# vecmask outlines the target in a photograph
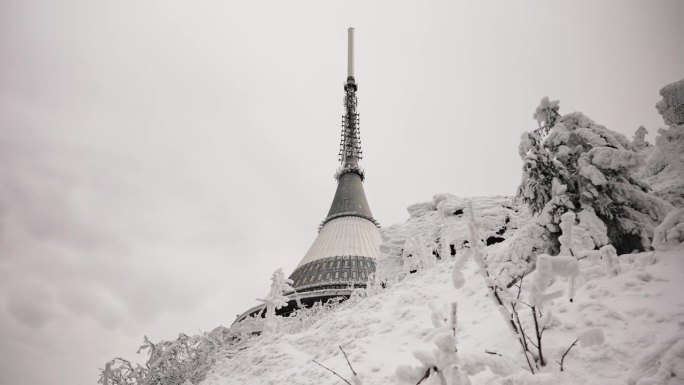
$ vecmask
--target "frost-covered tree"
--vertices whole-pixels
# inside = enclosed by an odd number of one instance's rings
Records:
[[[130,361],[118,357],[111,360],[105,364],[105,368],[101,370],[100,380],[96,383],[106,385],[142,385],[147,374],[147,369],[139,364],[133,365]]]
[[[533,118],[538,122],[539,126],[538,130],[543,137],[548,134],[549,130],[553,127],[560,116],[559,111],[559,100],[550,101],[547,97],[543,97],[539,105],[536,109]]]
[[[636,249],[643,250],[649,247],[655,225],[660,222],[670,207],[668,203],[650,194],[648,186],[633,174],[642,161],[641,156],[633,150],[632,144],[623,135],[599,125],[579,112],[572,113],[562,116],[558,115],[558,103],[549,101],[545,97],[534,116],[546,130],[544,138],[538,131],[524,134],[520,146],[520,154],[523,160],[523,178],[518,194],[533,212],[549,216],[548,230],[558,238],[560,217],[565,211],[571,210],[577,213],[588,211],[604,223],[611,243],[622,253]],[[554,193],[554,179],[558,179],[560,185],[564,186],[564,191]],[[553,200],[563,201],[561,206]]]
[[[270,292],[266,298],[257,300],[262,302],[266,305],[265,314],[264,333],[270,333],[279,332],[281,325],[280,321],[276,315],[276,310],[280,309],[288,304],[289,298],[284,294],[293,292],[292,284],[294,282],[290,279],[286,279],[281,267],[274,272],[271,279],[272,281]]]
[[[522,174],[522,179],[517,194],[525,204],[527,204],[534,213],[539,213],[553,196],[552,187],[552,181],[560,177],[560,173],[561,169],[542,146],[543,142],[540,134],[537,130],[532,132],[526,132],[522,134],[519,149],[519,155],[523,161]]]
[[[540,212],[552,197],[552,181],[560,176],[562,169],[555,160],[543,146],[544,142],[560,117],[559,110],[559,100],[549,101],[548,97],[544,97],[532,117],[538,122],[539,128],[533,131],[522,133],[519,148],[519,155],[523,161],[523,176],[518,191],[518,195],[535,213]]]
[[[153,343],[145,336],[144,341],[138,352],[147,351],[149,356],[145,366],[131,364],[129,361],[120,358],[116,358],[106,363],[98,383],[105,385],[174,385],[197,384],[204,379],[209,369],[216,359],[216,352],[230,341],[214,333],[205,333],[200,335],[188,336],[182,333],[176,340]]]
[[[643,126],[640,126],[636,131],[633,137],[632,143],[632,147],[636,150],[642,150],[644,149],[650,145],[645,139],[646,134],[648,133],[647,129]]]
[[[660,94],[662,98],[656,105],[657,110],[664,118],[666,125],[675,126],[684,124],[684,79],[680,80],[667,85],[660,90]]]
[[[664,87],[659,91],[663,98],[656,106],[664,121],[669,127],[659,129],[655,141],[655,145],[643,151],[647,157],[646,164],[642,174],[654,190],[654,194],[666,200],[677,207],[684,207],[684,159],[682,155],[684,151],[684,79]]]

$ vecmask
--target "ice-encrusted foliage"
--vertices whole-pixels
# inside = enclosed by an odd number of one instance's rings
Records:
[[[676,207],[684,207],[684,156],[684,112],[684,79],[668,85],[661,90],[662,99],[657,106],[665,122],[669,127],[659,129],[655,142],[655,146],[645,147],[642,151],[646,158],[646,164],[641,171],[641,175],[651,186],[655,195],[668,201]]]
[[[646,158],[646,164],[641,170],[641,175],[650,185],[653,189],[653,194],[666,200],[676,207],[684,207],[684,156],[684,125],[679,125],[666,128],[659,128],[655,141],[655,146],[643,149],[642,152]]]
[[[528,208],[506,197],[473,198],[472,203],[478,215],[479,231],[488,262],[499,283],[504,287],[531,270],[536,256],[542,253],[556,255],[561,251],[559,241],[561,216],[574,207],[567,194],[567,187],[556,180],[552,184],[553,198],[546,204],[543,212],[536,216],[531,216]],[[433,201],[409,206],[411,216],[406,223],[394,225],[383,230],[383,242],[380,247],[381,252],[376,273],[378,280],[390,285],[396,280],[430,266],[437,260],[450,260],[470,250],[467,217],[468,200],[447,194],[439,194],[434,197]],[[566,225],[571,227],[572,236],[567,245],[574,255],[581,256],[591,250],[595,250],[609,243],[606,224],[597,217],[592,207],[578,211]]]
[[[546,134],[555,124],[557,120],[560,116],[559,111],[560,107],[559,104],[559,100],[550,101],[548,97],[543,97],[539,105],[536,109],[533,117],[538,123],[542,134]]]
[[[684,242],[684,208],[680,208],[669,213],[660,225],[656,228],[653,243],[654,248],[661,248],[675,246]]]
[[[540,213],[548,218],[546,225],[554,240],[559,234],[560,215],[569,210],[576,211],[589,210],[606,225],[608,238],[620,252],[647,249],[653,236],[653,230],[671,207],[667,202],[650,194],[647,184],[636,177],[635,172],[643,162],[642,158],[625,136],[599,125],[579,112],[556,117],[558,104],[549,105],[548,99],[544,99],[534,116],[544,120],[549,134],[543,139],[539,130],[523,135],[520,154],[523,160],[523,177],[518,194],[534,213]],[[565,191],[554,191],[556,183],[564,186]],[[551,194],[547,193],[550,184]],[[555,179],[559,182],[548,182]]]
[[[145,351],[150,355],[144,367],[138,364],[134,365],[128,361],[120,358],[116,358],[106,363],[105,367],[102,371],[98,384],[109,385],[178,385],[197,384],[204,379],[208,371],[216,360],[216,353],[234,339],[232,335],[226,328],[220,327],[209,333],[191,336],[181,333],[176,340],[153,343],[146,337],[138,352]]]
[[[147,373],[147,369],[139,364],[133,364],[129,361],[125,359],[116,357],[105,364],[105,368],[101,370],[100,380],[96,383],[106,385],[142,385]]]
[[[440,385],[470,385],[469,377],[460,365],[457,344],[457,302],[452,302],[449,307],[448,316],[445,316],[443,312],[431,303],[432,314],[431,318],[433,329],[425,338],[434,342],[435,346],[432,352],[422,351],[414,351],[414,356],[422,363],[418,368],[404,365],[397,368],[396,375],[398,382],[411,385],[418,383]],[[461,289],[465,281],[462,271],[466,260],[465,256],[461,255],[456,260],[453,267],[452,282],[456,289]],[[471,235],[470,240],[474,240]],[[469,206],[472,211],[472,205]]]
[[[448,194],[438,194],[429,202],[412,205],[408,209],[411,216],[406,223],[393,225],[383,230],[383,242],[380,247],[380,253],[376,274],[378,280],[390,285],[396,280],[427,267],[439,260],[451,260],[469,249],[467,214],[468,200]],[[518,225],[528,223],[530,219],[529,211],[508,197],[471,198],[473,206],[477,210],[482,240],[498,271],[509,271],[517,273],[525,270],[531,256],[545,251],[545,229],[536,224],[532,228],[526,225],[520,230]],[[525,232],[524,236],[518,236],[519,232]]]
[[[542,140],[539,130],[531,132],[526,132],[521,135],[521,139],[519,147],[519,154],[523,162],[521,183],[518,189],[517,195],[526,203],[535,214],[542,211],[547,202],[552,199],[552,181],[560,176],[557,163],[542,146]]]
[[[645,137],[648,132],[648,131],[644,126],[640,126],[635,132],[632,142],[632,147],[636,150],[642,150],[650,146],[650,142],[649,144],[645,139]]]
[[[271,288],[267,297],[263,299],[256,299],[266,304],[265,311],[264,333],[272,333],[280,331],[281,323],[279,317],[276,316],[276,310],[288,305],[289,298],[284,294],[293,292],[292,284],[294,282],[290,279],[286,279],[281,267],[279,269],[274,272],[271,279],[272,281]]]
[[[530,291],[530,296],[529,301],[531,305],[539,307],[543,306],[544,302],[558,297],[560,293],[556,292],[547,293],[546,290],[551,284],[554,277],[563,277],[567,279],[568,283],[566,294],[572,300],[575,294],[575,281],[579,274],[579,265],[577,259],[571,256],[556,256],[552,257],[544,254],[537,256],[535,273],[533,276],[533,285]]]
[[[552,181],[559,177],[557,162],[544,148],[543,144],[550,131],[560,117],[558,100],[550,101],[548,97],[544,97],[532,117],[539,123],[539,128],[530,132],[524,132],[521,136],[519,148],[519,155],[523,161],[523,174],[517,195],[536,213],[541,211],[549,200],[553,198]]]
[[[432,351],[415,351],[414,355],[420,362],[422,366],[414,367],[404,365],[399,367],[395,373],[399,384],[412,385],[418,383],[428,385],[470,385],[466,372],[461,368],[458,354],[456,334],[457,328],[457,306],[455,302],[450,304],[448,316],[444,315],[440,310],[433,306],[431,319],[434,328],[426,338],[434,341],[435,347]]]
[[[683,79],[667,85],[660,90],[660,94],[662,98],[656,105],[657,110],[663,117],[665,123],[671,126],[684,124],[684,79]]]

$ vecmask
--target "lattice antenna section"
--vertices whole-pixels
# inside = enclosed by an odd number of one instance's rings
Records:
[[[344,104],[345,113],[342,118],[342,126],[338,159],[340,163],[340,168],[336,173],[336,178],[348,172],[354,172],[358,174],[363,178],[363,172],[358,165],[358,161],[362,159],[362,155],[360,131],[360,120],[357,111],[358,100],[356,94],[358,88],[354,76],[353,48],[354,36],[354,31],[351,27],[348,31],[348,76],[344,85],[345,95],[343,104]]]
[[[340,161],[342,167],[349,166],[354,166],[361,159],[363,154],[361,146],[360,127],[359,113],[355,112],[356,108],[356,98],[352,91],[351,95],[347,95],[345,98],[345,105],[347,109],[347,113],[342,118],[342,127],[338,160]],[[354,98],[354,102],[348,102],[350,98]]]

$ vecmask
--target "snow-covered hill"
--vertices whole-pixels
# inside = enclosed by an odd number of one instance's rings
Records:
[[[342,346],[364,384],[400,383],[395,375],[398,367],[404,365],[421,366],[413,352],[434,349],[434,343],[429,337],[432,330],[431,307],[441,308],[455,301],[458,305],[457,344],[462,367],[469,373],[471,384],[547,384],[553,382],[561,384],[684,384],[684,281],[684,246],[673,249],[619,256],[620,274],[616,275],[598,258],[586,258],[580,261],[581,271],[573,303],[566,297],[557,298],[543,309],[543,320],[548,329],[543,336],[544,350],[549,364],[534,376],[530,374],[518,343],[487,293],[487,287],[472,258],[467,258],[463,270],[466,279],[463,287],[457,290],[452,283],[453,258],[449,256],[431,266],[421,268],[385,289],[370,289],[367,298],[356,297],[313,319],[308,327],[296,328],[297,319],[285,320],[294,332],[259,336],[242,345],[239,352],[229,348],[213,366],[202,385],[254,384],[340,384],[341,380],[312,361],[316,361],[350,379],[351,373],[338,346]],[[605,336],[603,344],[587,347],[580,344],[571,349],[564,361],[565,371],[561,373],[557,363],[566,349],[586,330],[600,328]],[[426,222],[416,230],[426,238],[435,228]],[[523,301],[534,278],[534,272],[523,285]],[[491,199],[489,209],[493,212],[500,212],[499,200]],[[549,290],[564,289],[566,283],[560,278]],[[534,330],[528,316],[523,323],[527,331]],[[526,317],[529,310],[521,310],[521,317]],[[485,202],[480,201],[479,206],[484,209]]]

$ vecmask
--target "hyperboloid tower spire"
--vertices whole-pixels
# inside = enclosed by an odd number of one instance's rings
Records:
[[[365,287],[370,273],[374,272],[381,238],[378,224],[373,217],[363,189],[364,172],[358,165],[362,157],[356,92],[358,88],[354,76],[354,67],[353,63],[354,29],[348,28],[348,72],[344,90],[344,104],[345,112],[342,119],[342,129],[339,154],[340,165],[335,175],[338,185],[333,201],[327,215],[320,226],[318,235],[309,250],[291,275],[295,293],[287,293],[291,299],[287,306],[277,309],[275,313],[286,315],[298,306],[306,306],[335,297],[344,297],[350,295],[352,287]],[[239,322],[248,316],[261,313],[265,305],[259,305],[248,310],[237,318],[235,322]]]
[[[338,186],[329,211],[322,223],[317,237],[309,250],[290,277],[294,282],[294,288],[298,293],[328,289],[340,289],[358,286],[365,286],[369,273],[375,271],[375,263],[381,238],[377,223],[373,217],[363,188],[364,172],[359,166],[359,162],[362,158],[359,118],[356,93],[358,88],[354,75],[354,28],[348,28],[348,71],[345,86],[344,109],[339,155],[340,166],[335,174]]]

